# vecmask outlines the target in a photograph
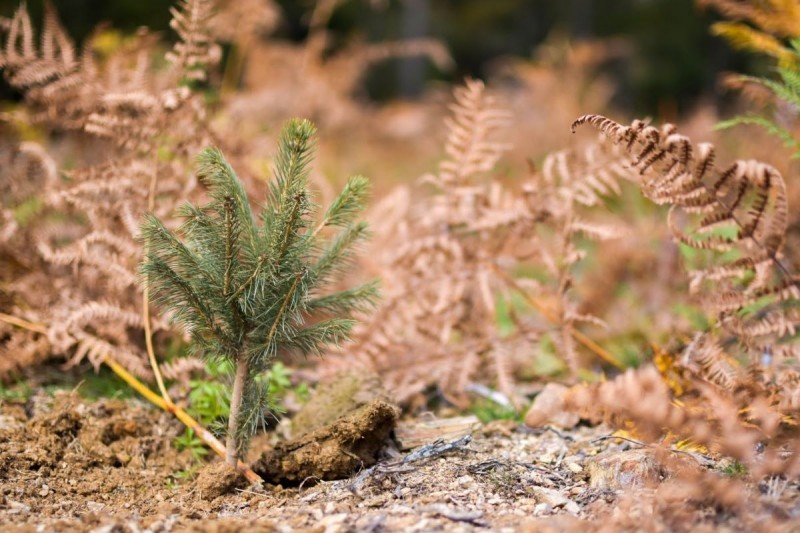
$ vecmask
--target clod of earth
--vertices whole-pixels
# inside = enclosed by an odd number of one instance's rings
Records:
[[[205,500],[212,500],[220,496],[233,493],[236,488],[243,488],[247,486],[248,482],[239,470],[223,462],[215,462],[204,467],[199,473],[195,483],[195,487]]]
[[[291,424],[291,436],[295,438],[300,437],[334,422],[344,414],[348,413],[375,400],[381,400],[391,403],[391,399],[385,390],[379,377],[373,374],[358,374],[345,372],[338,375],[331,381],[320,386],[314,395],[292,419]]]
[[[269,482],[295,484],[309,480],[330,480],[348,477],[360,468],[367,467],[376,462],[378,453],[383,447],[399,416],[399,408],[383,400],[375,400],[346,414],[329,424],[299,437],[277,445],[274,450],[265,451],[253,466],[253,470]]]

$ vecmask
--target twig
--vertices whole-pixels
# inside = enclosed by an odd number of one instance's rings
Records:
[[[649,444],[629,438],[611,434],[613,435],[607,435],[596,438],[589,442],[593,444],[598,443],[607,440],[618,439],[624,441],[637,445],[641,447],[652,447]]]
[[[470,434],[451,442],[444,442],[441,440],[437,440],[430,444],[419,448],[409,453],[402,459],[401,464],[407,464],[416,461],[429,458],[462,448],[469,444],[473,438]]]
[[[553,433],[563,440],[573,442],[576,440],[573,436],[564,433],[560,431],[554,427],[549,425],[537,428],[533,428],[523,425],[518,429],[518,431],[535,435],[541,435],[548,431]]]
[[[416,449],[408,454],[402,459],[377,464],[360,472],[348,486],[348,489],[355,494],[358,493],[368,478],[375,474],[381,474],[402,473],[415,471],[417,467],[409,466],[410,463],[437,456],[456,450],[462,449],[471,442],[473,436],[467,435],[456,440],[448,442],[437,440],[430,444]]]
[[[46,335],[47,333],[47,329],[44,325],[30,322],[15,316],[2,313],[0,313],[0,320],[9,324],[38,333]]]

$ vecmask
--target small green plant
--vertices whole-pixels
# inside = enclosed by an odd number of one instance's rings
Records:
[[[203,426],[218,434],[223,431],[223,423],[229,411],[229,397],[226,385],[221,380],[230,373],[229,364],[223,361],[219,363],[209,362],[206,366],[206,376],[210,379],[196,379],[189,382],[188,406],[187,411]],[[284,398],[291,393],[300,401],[306,401],[309,393],[307,384],[301,383],[293,388],[291,378],[292,371],[279,361],[273,364],[269,370],[254,379],[266,382],[267,400],[270,412],[283,414],[286,410],[283,404]],[[208,453],[204,443],[191,428],[186,428],[184,432],[174,440],[178,451],[188,450],[197,461],[202,460]]]
[[[354,324],[351,313],[370,308],[377,294],[374,282],[328,294],[322,291],[346,269],[355,244],[367,236],[367,224],[355,221],[368,191],[368,181],[362,177],[353,177],[317,223],[316,208],[307,189],[308,167],[312,157],[314,128],[309,121],[291,120],[283,130],[275,160],[275,178],[270,184],[268,200],[256,219],[241,183],[218,149],[207,149],[200,154],[198,176],[209,188],[211,202],[204,206],[185,205],[178,211],[185,221],[175,235],[154,216],[148,216],[141,227],[147,253],[140,272],[150,286],[154,301],[186,328],[196,351],[211,360],[227,360],[234,370],[227,429],[226,461],[233,466],[243,454],[250,438],[262,422],[268,406],[268,381],[256,378],[269,369],[279,352],[296,351],[304,354],[321,352],[325,346],[345,340]],[[323,239],[322,231],[331,226],[339,231],[330,241]]]
[[[497,420],[513,420],[521,423],[525,410],[517,410],[510,406],[502,405],[489,399],[481,398],[472,404],[470,411],[484,424]]]
[[[791,39],[791,48],[787,47],[781,48],[787,60],[777,66],[778,79],[774,79],[762,77],[744,76],[738,76],[740,82],[757,84],[767,88],[787,109],[796,110],[800,104],[800,39]],[[800,158],[800,140],[797,136],[796,127],[787,123],[787,118],[781,119],[777,114],[767,115],[750,113],[752,114],[742,115],[721,122],[717,125],[717,129],[724,129],[743,124],[755,125],[761,127],[779,139],[787,147],[793,150],[793,158]]]
[[[727,476],[733,478],[737,478],[746,476],[748,474],[748,470],[746,466],[737,460],[734,460],[723,468],[723,473]]]

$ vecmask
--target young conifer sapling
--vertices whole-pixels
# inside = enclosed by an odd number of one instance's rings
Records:
[[[370,308],[376,297],[376,284],[370,283],[328,294],[324,289],[347,269],[354,245],[367,236],[367,223],[356,221],[368,192],[368,181],[362,177],[353,177],[319,220],[306,185],[313,148],[314,127],[306,120],[291,120],[282,132],[266,204],[256,218],[240,181],[219,150],[208,148],[199,155],[198,176],[208,186],[211,202],[199,207],[187,203],[177,213],[186,220],[174,234],[156,217],[148,215],[141,229],[147,253],[140,271],[149,284],[153,301],[171,314],[190,334],[194,348],[206,358],[228,360],[234,369],[227,433],[226,462],[235,466],[268,408],[267,381],[257,379],[281,352],[319,353],[326,346],[345,340],[354,324],[352,313]],[[326,240],[323,229],[333,227],[336,233]]]

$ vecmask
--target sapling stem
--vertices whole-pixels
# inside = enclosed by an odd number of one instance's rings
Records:
[[[239,433],[238,429],[243,393],[249,373],[249,366],[245,356],[240,356],[237,361],[236,369],[231,397],[228,424],[226,448],[226,462],[235,467],[239,458],[239,448],[236,437]]]

